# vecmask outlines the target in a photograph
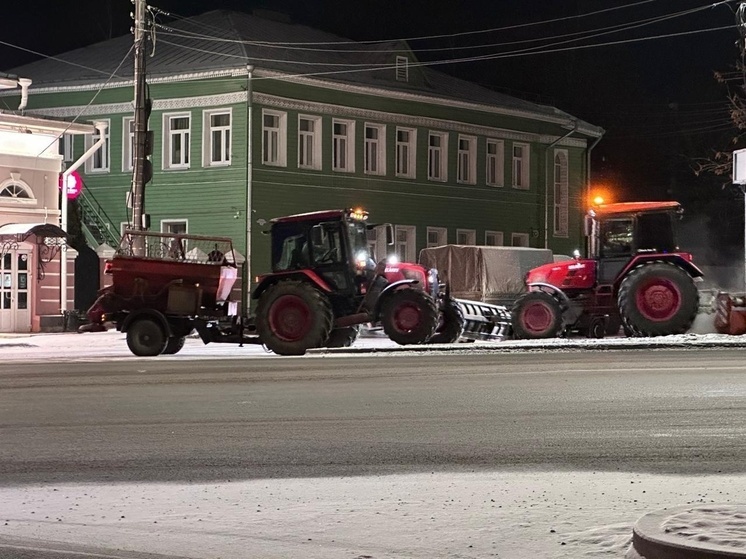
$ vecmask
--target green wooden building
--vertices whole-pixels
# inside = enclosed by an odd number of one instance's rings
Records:
[[[396,251],[402,259],[415,260],[420,249],[449,243],[546,247],[565,255],[582,246],[581,223],[590,171],[590,152],[604,131],[560,110],[497,93],[421,64],[404,42],[361,44],[277,18],[272,14],[216,11],[156,27],[147,62],[149,91],[153,104],[148,127],[154,132],[153,179],[146,185],[144,207],[153,230],[231,236],[239,253],[250,254],[250,275],[268,271],[269,244],[266,232],[273,217],[322,209],[360,207],[370,212],[371,221],[395,224]],[[109,122],[107,143],[85,167],[85,193],[79,201],[90,245],[113,244],[130,218],[133,104],[133,38],[131,34],[7,71],[33,80],[28,107],[32,114]],[[64,138],[64,159],[72,160],[97,138]],[[380,258],[388,249],[374,230],[369,242]]]

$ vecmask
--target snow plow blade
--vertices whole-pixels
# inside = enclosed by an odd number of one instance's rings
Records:
[[[460,338],[475,341],[482,340],[500,340],[512,335],[511,316],[510,311],[504,306],[482,302],[459,299],[454,299],[462,311],[465,322],[464,332]]]
[[[730,293],[721,292],[717,294],[715,302],[715,314],[714,325],[717,332],[722,334],[739,335],[746,334],[746,293],[728,294]]]

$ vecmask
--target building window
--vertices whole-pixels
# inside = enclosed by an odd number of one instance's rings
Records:
[[[134,166],[133,164],[134,152],[134,117],[123,117],[122,136],[122,171],[125,172],[132,171]]]
[[[447,243],[447,228],[441,227],[427,227],[427,248],[431,248],[446,245]]]
[[[262,160],[264,164],[275,166],[287,166],[286,151],[287,134],[286,131],[286,113],[267,110],[263,110],[262,123]]]
[[[485,246],[503,246],[504,242],[503,233],[496,231],[485,231]]]
[[[415,226],[408,226],[396,225],[394,229],[394,238],[395,242],[394,249],[396,254],[401,262],[416,262],[416,247],[415,238],[416,230]]]
[[[490,186],[504,186],[504,144],[501,140],[487,139],[486,146],[486,184]]]
[[[336,120],[333,120],[333,156],[332,167],[334,171],[349,172],[354,172],[354,121]]]
[[[386,152],[385,143],[385,125],[365,124],[365,133],[364,146],[365,150],[364,157],[364,172],[367,174],[380,175],[386,175],[385,156]]]
[[[476,245],[476,231],[469,229],[456,229],[456,244],[461,245]]]
[[[164,115],[164,169],[188,169],[190,165],[190,139],[191,115],[187,113],[185,114],[168,114]]]
[[[203,166],[207,167],[218,166],[227,166],[231,164],[231,137],[232,115],[230,109],[223,109],[212,111],[204,111],[203,116]]]
[[[74,155],[73,142],[74,134],[63,134],[60,143],[60,153],[63,157],[63,162],[72,162]]]
[[[321,117],[307,116],[299,116],[298,125],[298,168],[321,170]]]
[[[529,233],[512,233],[511,238],[511,246],[516,247],[529,247]]]
[[[512,184],[514,188],[529,189],[529,144],[515,144],[513,144],[512,167]]]
[[[428,151],[428,179],[438,181],[447,181],[447,141],[448,137],[446,133],[434,132],[430,132],[429,136]]]
[[[29,186],[20,180],[12,178],[0,183],[0,197],[4,202],[10,199],[21,202],[22,201],[31,201],[35,199]]]
[[[396,128],[396,176],[406,178],[416,178],[416,130],[407,128]]]
[[[187,234],[188,230],[188,220],[161,220],[161,232],[168,234]]]
[[[408,82],[408,58],[404,56],[396,56],[396,81]]]
[[[559,237],[568,237],[569,231],[568,221],[569,209],[568,158],[567,150],[556,150],[554,160],[554,236]]]
[[[87,160],[85,164],[86,173],[108,172],[110,169],[110,152],[109,121],[106,120],[107,125],[105,135],[105,142],[94,153],[92,157]],[[101,137],[100,131],[97,129],[92,135],[87,135],[85,143],[86,150],[93,146]]]
[[[457,181],[461,183],[472,184],[476,184],[476,137],[464,136],[459,136],[458,143],[458,154]]]

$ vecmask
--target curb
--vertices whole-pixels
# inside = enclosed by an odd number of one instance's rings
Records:
[[[719,505],[713,504],[694,506],[688,505],[659,510],[645,515],[638,520],[633,528],[632,544],[635,551],[646,559],[729,559],[746,558],[746,549],[732,545],[722,545],[717,542],[714,533],[719,538],[743,543],[738,536],[742,536],[742,531],[727,533],[727,523],[741,523],[746,513],[746,505]]]

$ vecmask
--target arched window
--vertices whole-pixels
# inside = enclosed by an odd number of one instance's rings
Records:
[[[554,236],[561,237],[567,237],[569,232],[568,222],[569,204],[568,156],[566,151],[562,150],[555,151],[554,164]]]
[[[20,180],[15,178],[12,178],[0,183],[0,202],[12,200],[21,201],[28,201],[35,200],[31,190],[27,184]]]

